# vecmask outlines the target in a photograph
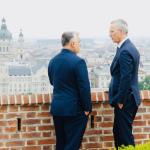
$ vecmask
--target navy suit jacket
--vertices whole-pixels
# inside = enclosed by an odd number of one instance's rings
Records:
[[[140,57],[139,53],[136,48],[131,42],[128,38],[117,51],[116,56],[115,56],[110,68],[110,70],[112,78],[110,83],[109,92],[109,97],[111,106],[115,106],[118,102],[119,103],[125,104],[125,102],[128,97],[132,92],[137,106],[139,105],[141,101],[140,96],[138,85],[138,75],[139,61]]]
[[[53,94],[51,106],[51,114],[57,116],[75,116],[79,113],[83,113],[85,111],[90,111],[92,110],[91,97],[90,87],[88,75],[87,68],[85,61],[81,58],[71,51],[67,49],[62,49],[62,51],[51,60],[49,64],[48,70],[48,74],[50,82],[53,86]]]

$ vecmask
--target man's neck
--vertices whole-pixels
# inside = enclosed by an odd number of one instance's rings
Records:
[[[120,48],[122,45],[128,38],[127,36],[124,36],[120,42],[119,42],[117,47]]]
[[[62,48],[70,50],[72,52],[74,52],[71,48],[70,46],[65,46]]]

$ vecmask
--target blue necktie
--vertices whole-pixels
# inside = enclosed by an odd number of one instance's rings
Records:
[[[119,48],[117,47],[116,53],[111,65],[111,71],[113,69],[114,63],[119,54]]]

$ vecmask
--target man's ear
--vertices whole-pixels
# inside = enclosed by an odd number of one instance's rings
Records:
[[[75,44],[72,40],[71,45],[73,48]]]

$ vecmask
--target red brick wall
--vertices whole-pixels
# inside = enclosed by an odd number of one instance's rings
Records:
[[[24,95],[0,96],[0,150],[55,150],[55,135],[53,123],[52,118],[49,113],[50,94],[45,95]],[[88,124],[84,138],[82,144],[82,150],[109,150],[109,148],[113,147],[112,127],[113,123],[113,109],[109,106],[108,101],[108,97],[107,92],[92,92],[93,110],[92,114],[90,115]],[[141,94],[142,99],[142,103],[140,106],[138,113],[134,122],[134,135],[137,143],[143,143],[149,140],[150,136],[150,91],[142,91]]]

